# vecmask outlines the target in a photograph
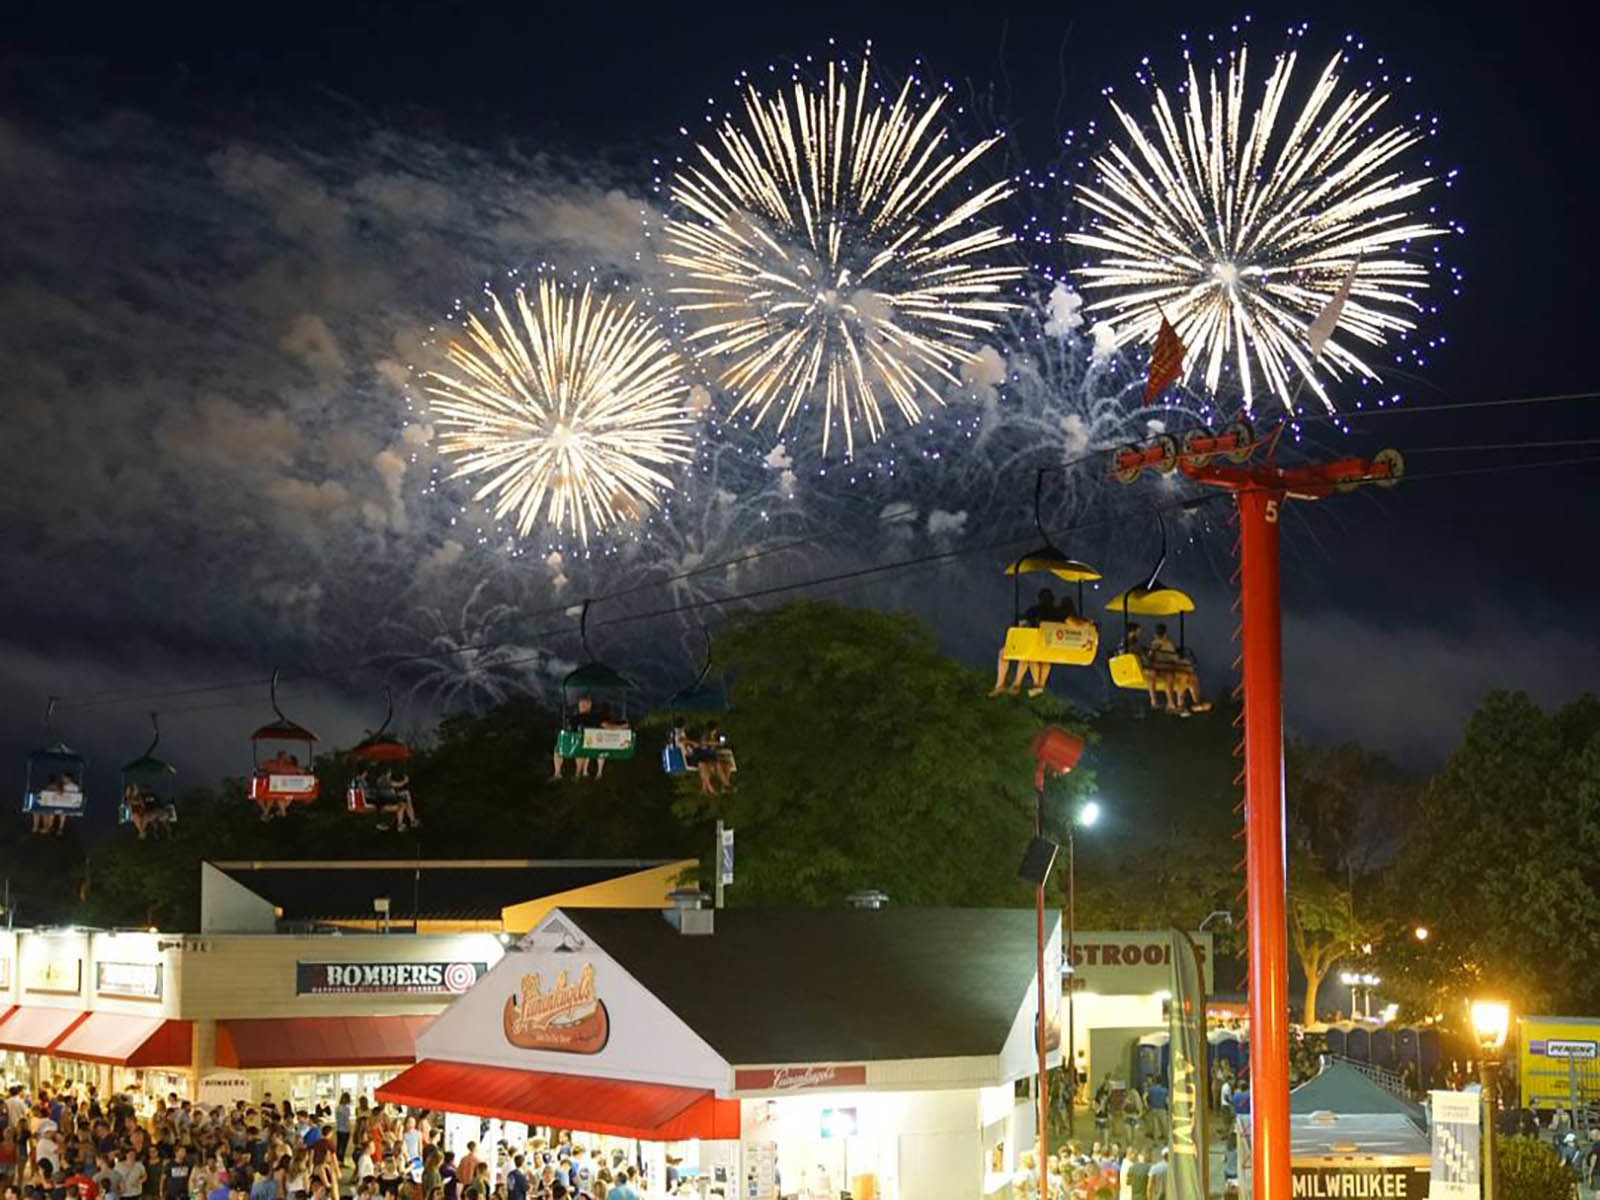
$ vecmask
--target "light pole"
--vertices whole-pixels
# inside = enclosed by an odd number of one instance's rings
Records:
[[[1483,1132],[1483,1200],[1495,1200],[1496,1160],[1494,1121],[1495,1109],[1494,1093],[1499,1055],[1507,1037],[1509,1022],[1509,1007],[1504,1003],[1480,1000],[1471,1004],[1471,1021],[1480,1051],[1480,1083]]]
[[[1047,1020],[1044,920],[1044,887],[1058,847],[1044,836],[1044,791],[1047,774],[1066,774],[1076,767],[1084,747],[1083,738],[1052,724],[1035,735],[1030,746],[1036,765],[1033,783],[1035,792],[1034,837],[1025,855],[1020,875],[1035,886],[1037,943],[1036,947],[1037,1009],[1035,1030],[1037,1059],[1037,1141],[1039,1197],[1048,1197],[1048,1133]],[[1059,994],[1059,977],[1053,984]]]
[[[1078,1083],[1075,1048],[1075,831],[1078,826],[1089,828],[1096,824],[1102,812],[1098,801],[1089,800],[1079,807],[1067,824],[1068,874],[1067,935],[1066,961],[1067,967],[1067,1034],[1066,1047],[1069,1085],[1068,1114],[1069,1130],[1075,1135],[1075,1113]]]
[[[1350,989],[1350,1017],[1353,1022],[1357,1017],[1358,990],[1361,978],[1359,974],[1347,971],[1340,974],[1340,982]]]

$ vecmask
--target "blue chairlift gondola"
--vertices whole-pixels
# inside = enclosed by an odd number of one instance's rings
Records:
[[[87,763],[84,757],[61,740],[52,740],[51,720],[57,701],[57,697],[49,697],[45,717],[46,745],[26,756],[23,811],[32,816],[32,831],[39,834],[52,833],[64,834],[66,818],[83,816],[88,805],[84,784]]]

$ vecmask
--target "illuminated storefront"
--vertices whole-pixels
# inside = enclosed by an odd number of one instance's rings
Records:
[[[1035,929],[1032,911],[895,909],[782,912],[685,908],[666,914],[618,910],[556,910],[510,950],[503,961],[417,1038],[418,1064],[379,1090],[380,1100],[446,1112],[448,1139],[519,1137],[523,1130],[570,1130],[605,1162],[614,1154],[643,1167],[652,1191],[660,1190],[669,1154],[679,1174],[702,1179],[706,1193],[766,1200],[785,1195],[931,1200],[988,1194],[1008,1187],[1034,1136],[1030,1103],[1016,1086],[1035,1072]],[[1060,977],[1059,924],[1051,922],[1046,978]]]

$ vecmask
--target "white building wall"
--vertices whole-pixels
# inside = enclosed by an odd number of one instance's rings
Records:
[[[201,910],[200,929],[202,933],[234,932],[239,933],[272,933],[276,926],[276,912],[273,904],[209,863],[201,863]]]
[[[775,1143],[783,1193],[807,1197],[837,1194],[846,1187],[861,1195],[857,1180],[871,1175],[874,1194],[884,1200],[972,1200],[984,1193],[984,1169],[980,1088],[928,1091],[836,1093],[744,1101],[741,1120],[746,1162],[751,1159],[750,1147],[763,1143]],[[855,1135],[837,1136],[844,1122],[830,1113],[854,1110]]]

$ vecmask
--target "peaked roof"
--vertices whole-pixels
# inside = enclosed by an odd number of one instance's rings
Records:
[[[1366,1114],[1396,1114],[1405,1116],[1421,1126],[1424,1119],[1421,1108],[1393,1094],[1345,1063],[1332,1063],[1316,1076],[1290,1092],[1290,1112],[1296,1114],[1308,1114],[1318,1111],[1327,1111],[1343,1115]]]
[[[412,919],[497,920],[505,908],[659,866],[672,860],[406,860],[378,861],[218,861],[210,864],[281,910],[283,921],[372,920],[374,897],[389,897],[391,919],[398,922]]]
[[[1025,909],[918,909],[889,907],[875,910],[717,910],[710,935],[680,935],[659,910],[563,909],[554,918],[576,926],[725,1059],[734,1064],[833,1062],[999,1055],[1030,993],[1035,965],[1035,913]]]

